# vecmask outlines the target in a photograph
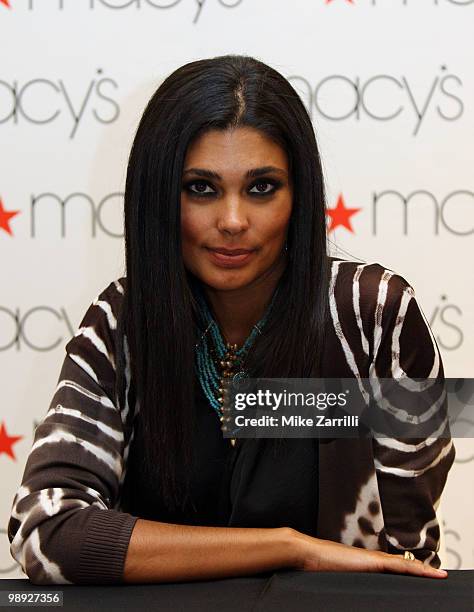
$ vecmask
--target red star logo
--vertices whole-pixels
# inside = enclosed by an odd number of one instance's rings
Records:
[[[6,6],[7,8],[11,8],[9,2],[9,0],[0,0],[0,2]]]
[[[329,232],[334,230],[340,225],[346,227],[349,231],[354,232],[350,222],[350,217],[355,214],[361,210],[361,208],[346,208],[344,200],[342,194],[338,198],[336,207],[331,209],[327,209],[326,213],[331,219],[331,223],[328,229]]]
[[[11,457],[13,460],[17,460],[13,452],[12,447],[13,445],[23,438],[23,436],[8,436],[4,423],[2,422],[0,426],[0,455],[4,453]]]
[[[0,228],[2,229],[12,236],[13,235],[9,224],[10,219],[19,213],[21,211],[5,211],[2,199],[0,197]]]

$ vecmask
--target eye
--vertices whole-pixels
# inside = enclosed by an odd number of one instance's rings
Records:
[[[271,194],[277,190],[282,184],[276,181],[264,180],[260,180],[254,184],[250,192],[259,196],[267,195]]]
[[[186,184],[185,189],[190,193],[199,197],[204,196],[210,195],[214,193],[214,191],[206,181],[202,180],[198,180]]]

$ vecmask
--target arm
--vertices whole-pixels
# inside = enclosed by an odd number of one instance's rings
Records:
[[[444,371],[440,353],[432,332],[417,302],[413,288],[398,274],[389,279],[379,329],[375,329],[374,352],[370,375],[375,385],[378,378],[411,379],[429,379],[437,384],[426,390],[410,391],[402,387],[396,395],[400,402],[394,405],[398,411],[418,415],[433,409],[433,415],[423,424],[423,432],[434,432],[429,436],[399,438],[375,437],[373,444],[375,464],[384,520],[388,549],[393,554],[408,549],[420,560],[437,568],[441,565],[438,556],[440,533],[436,512],[449,470],[454,462],[455,451],[450,435],[447,413],[447,399],[443,399],[444,383]]]
[[[326,540],[315,538],[286,527],[270,529],[262,528],[229,528],[199,527],[138,520],[133,531],[125,563],[124,582],[135,583],[181,581],[223,578],[251,574],[283,568],[312,571],[375,572],[389,572],[434,578],[446,578],[447,573],[417,561],[404,560],[402,556],[378,551],[370,551]]]
[[[293,530],[286,528],[255,528],[207,527],[173,524],[150,521],[139,519],[134,527],[124,566],[123,582],[158,582],[209,579],[246,575],[288,567],[295,567],[297,562],[297,551],[294,545]]]
[[[120,480],[123,472],[124,428],[119,410],[114,402],[114,338],[113,329],[115,318],[112,308],[117,291],[113,283],[89,308],[76,334],[66,346],[67,352],[49,410],[37,428],[20,487],[15,497],[8,528],[12,554],[32,581],[38,584],[63,583],[114,582],[120,579],[129,539],[136,518],[113,509],[119,497]]]

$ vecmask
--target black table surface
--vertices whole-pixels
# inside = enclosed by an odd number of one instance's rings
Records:
[[[31,584],[28,580],[0,579],[0,591],[26,591],[30,592],[63,591],[63,609],[68,611],[119,610],[174,612],[181,611],[257,612],[278,611],[343,611],[422,612],[429,611],[474,612],[474,570],[450,570],[446,579],[435,579],[393,574],[333,572],[308,572],[296,570],[280,570],[275,572],[245,577],[193,582],[108,586],[54,585],[43,587]]]

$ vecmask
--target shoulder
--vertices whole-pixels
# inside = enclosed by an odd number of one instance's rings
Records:
[[[103,357],[114,367],[117,342],[116,336],[117,326],[126,286],[126,277],[120,277],[110,283],[96,295],[84,314],[75,334],[66,345],[66,352],[71,355],[84,354]]]
[[[393,307],[405,296],[414,297],[414,290],[410,282],[402,275],[378,262],[371,262],[340,259],[342,258],[330,257],[330,297],[338,307],[352,308],[357,306],[363,311],[371,310],[377,306],[386,306]]]
[[[411,333],[416,328],[418,334],[423,326],[413,286],[404,276],[378,262],[365,262],[330,258],[331,268],[329,296],[330,315],[337,337],[354,351],[369,357],[373,356],[377,351],[382,338],[394,337],[400,335],[402,327]],[[405,333],[401,340],[406,341],[410,334]],[[415,321],[415,325],[409,326],[410,321]]]
[[[107,317],[110,325],[115,329],[117,319],[119,315],[121,308],[126,287],[126,277],[121,277],[114,280],[101,291],[91,305],[91,306],[103,311]]]

